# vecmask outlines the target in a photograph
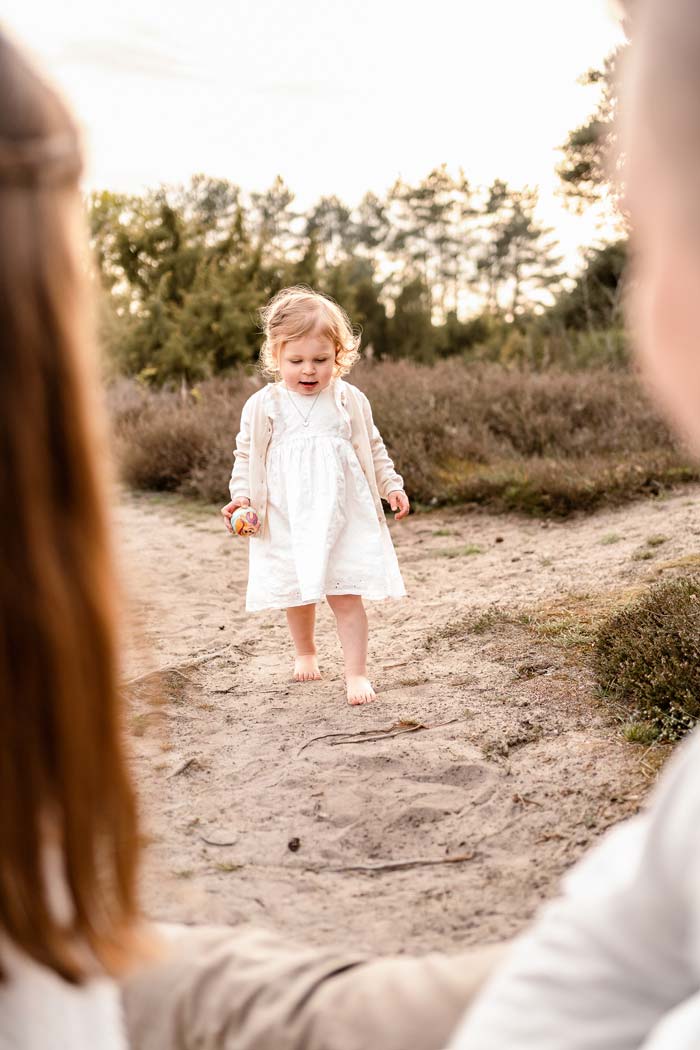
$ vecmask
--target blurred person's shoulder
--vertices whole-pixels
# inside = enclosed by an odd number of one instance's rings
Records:
[[[47,1033],[51,1031],[54,1041],[51,1045],[69,1047],[73,1050],[127,1050],[127,1046],[118,987],[111,978],[94,978],[79,985],[69,984],[48,968],[36,962],[3,941],[0,950],[0,956],[8,978],[0,984],[0,1047],[11,1047],[15,1050],[44,1050],[47,1046]]]
[[[563,878],[563,888],[567,894],[581,900],[604,899],[612,893],[625,892],[640,878],[644,881],[662,876],[674,882],[692,872],[700,876],[700,728],[679,745],[664,769],[645,806],[639,814],[611,828],[597,843]]]
[[[677,748],[660,774],[658,782],[652,790],[647,805],[640,816],[634,821],[645,827],[644,847],[639,851],[638,862],[643,868],[652,869],[657,876],[665,877],[674,883],[694,881],[700,877],[700,728],[696,728]],[[695,904],[700,887],[699,881],[692,894]]]
[[[669,829],[671,834],[681,829],[687,820],[692,823],[693,837],[700,841],[700,727],[696,727],[677,748],[664,769],[652,794],[652,803],[657,811],[665,814],[670,822]]]

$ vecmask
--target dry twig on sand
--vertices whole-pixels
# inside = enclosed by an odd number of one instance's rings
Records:
[[[171,778],[178,776],[182,774],[186,771],[193,766],[198,766],[199,764],[196,757],[191,757],[186,761],[176,770],[171,774]]]
[[[402,870],[424,866],[433,866],[445,864],[456,864],[471,861],[476,857],[476,852],[472,851],[470,853],[434,859],[426,858],[381,863],[372,865],[354,865],[321,869],[313,869],[334,872],[350,872],[377,873]]]
[[[422,730],[428,730],[451,724],[460,721],[458,717],[438,723],[430,724],[409,720],[402,720],[387,727],[380,727],[352,733],[346,732],[340,732],[324,734],[310,739],[300,747],[299,753],[315,742],[327,739],[331,740],[330,746],[378,741]]]

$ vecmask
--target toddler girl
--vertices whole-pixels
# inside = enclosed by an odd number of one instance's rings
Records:
[[[265,340],[260,354],[263,370],[277,379],[249,398],[243,409],[230,485],[231,502],[221,510],[230,532],[230,517],[239,506],[252,504],[262,519],[259,533],[251,539],[246,609],[250,611],[284,608],[296,652],[294,679],[300,681],[320,679],[314,634],[316,603],[325,596],[334,614],[343,651],[348,703],[361,704],[374,700],[375,694],[367,675],[367,619],[362,599],[402,598],[405,591],[380,500],[386,498],[398,521],[409,513],[409,501],[373,420],[367,396],[342,379],[358,358],[359,337],[354,334],[347,315],[335,302],[305,287],[293,287],[280,291],[262,311]]]

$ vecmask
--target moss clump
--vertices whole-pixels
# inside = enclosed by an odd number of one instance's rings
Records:
[[[681,738],[700,719],[700,575],[673,580],[653,587],[645,596],[609,618],[598,630],[594,650],[594,668],[598,682],[605,695],[625,708],[625,721],[645,724],[645,740],[653,729],[658,740],[667,741]]]

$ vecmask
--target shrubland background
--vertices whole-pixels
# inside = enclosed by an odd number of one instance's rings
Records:
[[[620,307],[627,250],[622,216],[616,237],[586,249],[579,273],[566,275],[554,233],[536,221],[536,191],[496,181],[489,187],[472,186],[463,171],[454,176],[443,165],[413,186],[399,179],[383,198],[369,192],[354,209],[330,195],[302,212],[281,178],[265,192],[246,194],[232,182],[197,175],[186,187],[162,187],[135,197],[100,191],[89,198],[89,217],[101,288],[100,320],[120,462],[127,482],[135,487],[173,490],[215,501],[223,500],[243,400],[263,381],[255,372],[259,344],[258,310],[279,288],[304,282],[333,296],[362,330],[365,361],[351,377],[370,396],[378,424],[414,501],[423,504],[478,502],[528,512],[566,514],[698,476],[651,407],[629,365]],[[584,77],[599,93],[591,118],[564,143],[559,171],[562,191],[579,210],[613,197],[605,175],[605,153],[611,137],[616,55]]]

